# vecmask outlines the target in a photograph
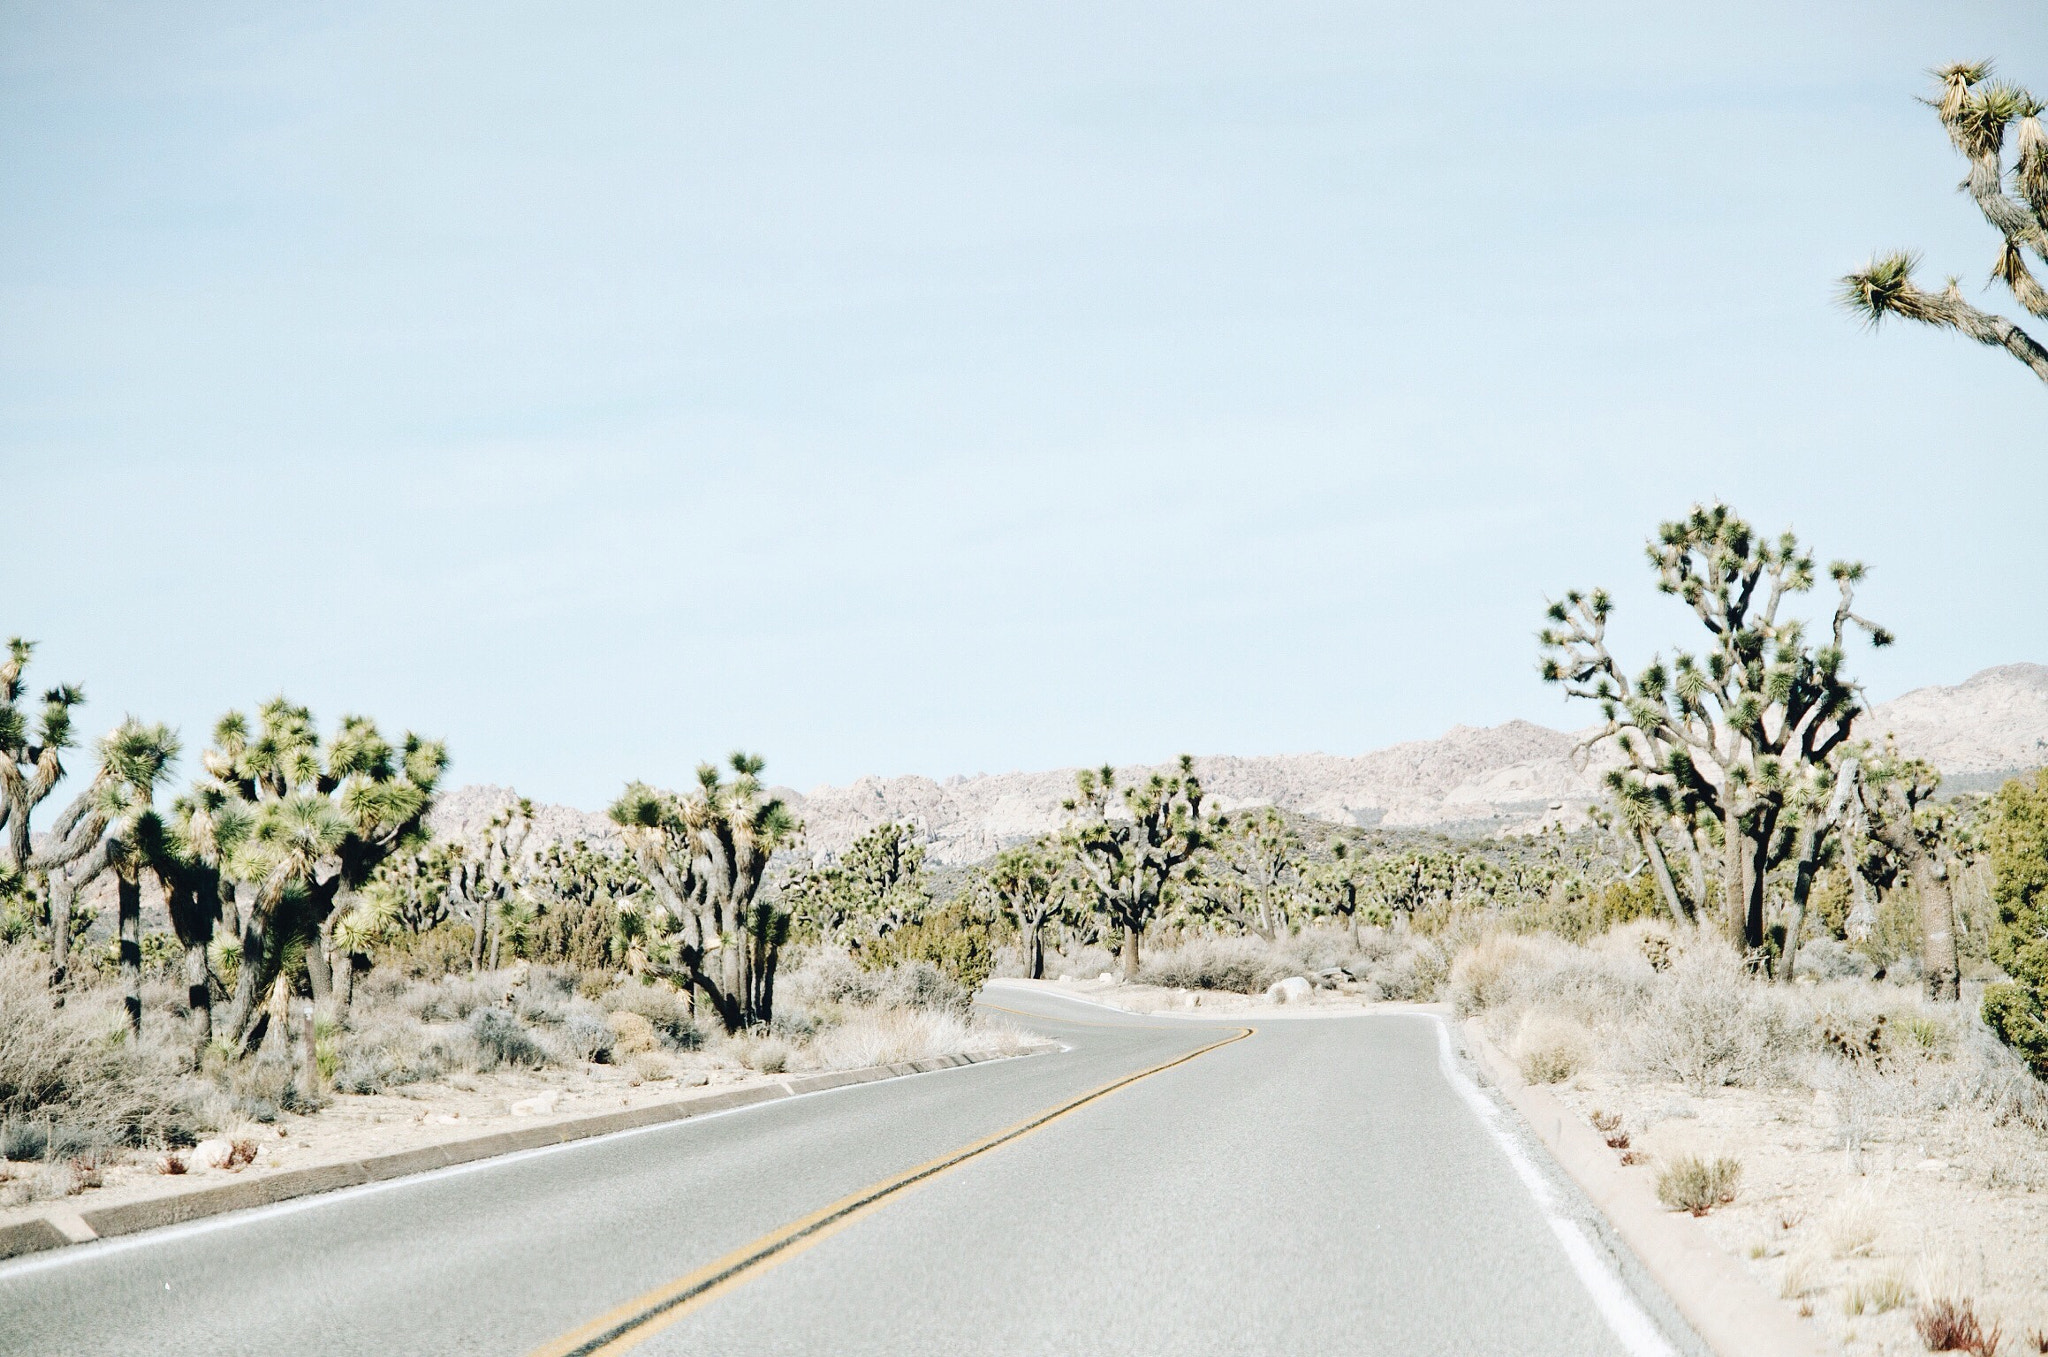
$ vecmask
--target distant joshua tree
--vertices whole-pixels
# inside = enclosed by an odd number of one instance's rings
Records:
[[[1933,72],[1942,85],[1938,98],[1927,100],[1970,167],[1964,184],[1987,221],[1999,232],[2003,242],[1991,272],[2032,316],[2048,318],[2048,293],[2026,267],[2026,252],[2048,263],[2048,138],[2039,119],[2043,104],[2019,85],[1993,80],[1990,61],[1948,65]],[[1937,293],[1920,290],[1912,276],[1918,257],[1902,251],[1881,255],[1843,279],[1843,301],[1874,325],[1889,315],[1952,329],[1985,345],[2003,347],[2048,383],[2048,350],[2012,321],[1974,307],[1963,299],[1955,276]],[[2008,130],[2014,131],[2015,161],[2008,171],[2004,156]]]
[[[1120,807],[1111,801],[1117,790],[1112,766],[1077,774],[1077,795],[1062,804],[1076,819],[1065,835],[1065,843],[1093,889],[1097,910],[1111,927],[1123,933],[1122,962],[1126,980],[1137,981],[1141,936],[1188,875],[1194,856],[1211,845],[1211,834],[1224,827],[1221,818],[1205,814],[1203,789],[1192,769],[1192,758],[1183,754],[1174,775],[1154,774],[1143,783],[1122,789]]]
[[[801,828],[780,798],[769,796],[759,778],[765,764],[760,757],[736,752],[727,760],[733,776],[728,780],[717,765],[705,763],[697,769],[698,790],[684,797],[635,781],[608,810],[678,933],[674,945],[693,999],[705,998],[729,1033],[741,1031],[772,1019],[775,972],[790,923],[789,916],[760,894],[773,853],[791,841]]]

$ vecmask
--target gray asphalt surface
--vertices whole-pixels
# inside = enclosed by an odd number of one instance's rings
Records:
[[[1130,1086],[915,1188],[650,1336],[637,1353],[1344,1353],[1602,1356],[1623,1353],[1523,1182],[1439,1069],[1436,1024],[1418,1015],[1266,1022],[1255,1035]],[[524,1353],[833,1200],[1006,1127],[1119,1076],[1214,1041],[1235,1025],[1137,1019],[1043,995],[996,989],[987,996],[1070,1050],[815,1095],[0,1265],[0,1352],[41,1354]],[[1618,1253],[1622,1276],[1680,1353],[1702,1350]],[[1611,1249],[1590,1209],[1561,1190],[1600,1248]]]

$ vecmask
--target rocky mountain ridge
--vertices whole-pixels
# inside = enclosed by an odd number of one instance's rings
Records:
[[[1194,763],[1205,787],[1223,809],[1268,804],[1338,823],[1487,834],[1532,828],[1554,820],[1577,820],[1599,797],[1597,775],[1581,768],[1576,754],[1585,732],[1569,733],[1518,720],[1487,728],[1457,726],[1438,739],[1412,741],[1357,756],[1319,754],[1200,757]],[[861,778],[849,786],[782,791],[806,825],[806,842],[813,853],[835,852],[878,823],[906,819],[923,827],[934,864],[969,863],[1063,824],[1061,801],[1072,793],[1075,769],[932,779],[918,776]],[[1857,730],[1866,739],[1896,738],[1900,748],[1976,785],[2005,774],[2048,765],[2048,665],[2012,664],[1985,670],[1958,685],[1920,688],[1872,708]],[[439,833],[466,838],[512,797],[509,789],[471,786],[447,793],[433,815]],[[616,843],[614,828],[601,813],[536,805],[537,838]],[[1145,776],[1151,767],[1119,768],[1120,783]]]

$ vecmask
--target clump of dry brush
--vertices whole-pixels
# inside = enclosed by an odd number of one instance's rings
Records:
[[[1830,1093],[1850,1121],[1968,1112],[1995,1126],[2019,1125],[2048,1132],[2048,1092],[1982,1025],[1970,1005],[1933,1003],[1905,987],[1855,978],[1780,987],[1751,976],[1717,939],[1678,937],[1656,926],[1634,923],[1581,947],[1543,936],[1495,934],[1461,954],[1451,971],[1450,998],[1461,1017],[1477,1017],[1535,1081],[1562,1082],[1595,1068],[1630,1081],[1679,1083],[1689,1089],[1806,1087]]]

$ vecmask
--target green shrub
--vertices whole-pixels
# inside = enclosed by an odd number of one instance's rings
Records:
[[[969,993],[978,990],[994,971],[995,951],[988,922],[972,917],[965,902],[958,902],[927,914],[923,919],[885,934],[860,950],[861,965],[875,971],[913,962],[927,962]]]
[[[1982,1012],[1987,1025],[2028,1062],[2038,1077],[2048,1078],[2048,770],[2042,770],[2031,784],[2018,778],[2006,783],[1993,798],[1991,820],[1985,836],[1994,877],[1993,898],[1998,917],[1992,938],[1992,955],[2011,981],[1986,988]]]
[[[1659,1200],[1670,1209],[1687,1211],[1694,1216],[1703,1216],[1715,1207],[1734,1201],[1741,1174],[1741,1166],[1736,1159],[1722,1157],[1709,1161],[1695,1156],[1686,1156],[1676,1160],[1660,1174],[1656,1189]]]

